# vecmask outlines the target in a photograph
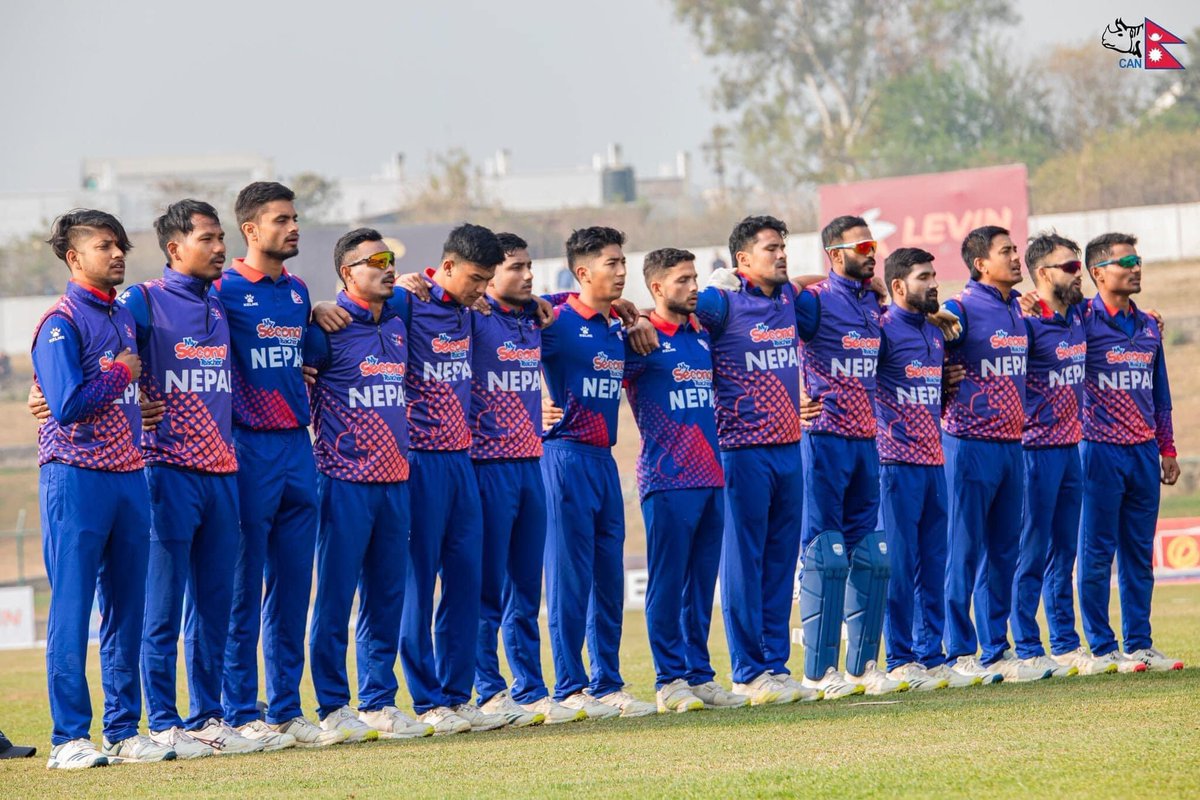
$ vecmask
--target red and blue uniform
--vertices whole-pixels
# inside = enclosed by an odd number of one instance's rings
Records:
[[[973,655],[982,647],[981,663],[988,666],[998,660],[1008,648],[1007,629],[1020,535],[1024,479],[1021,440],[1025,417],[1024,405],[1029,335],[1014,290],[1005,301],[997,288],[971,280],[960,294],[945,305],[960,321],[963,333],[947,346],[947,362],[964,366],[965,376],[945,405],[943,442],[949,497],[949,541],[946,580],[946,628],[944,637],[948,659]],[[975,611],[975,626],[971,620],[972,598]]]
[[[725,478],[725,530],[720,571],[723,610],[736,683],[749,682],[764,672],[788,673],[790,615],[799,553],[803,495],[799,408],[800,370],[798,327],[808,332],[814,327],[817,310],[816,295],[796,292],[788,283],[769,294],[739,274],[740,290],[731,292],[710,286],[699,293],[696,315],[710,335],[713,356],[718,438]]]
[[[346,663],[349,618],[356,588],[360,597],[355,629],[359,711],[375,711],[397,704],[398,685],[395,670],[407,569],[410,519],[408,436],[404,381],[408,362],[406,326],[392,308],[385,306],[377,321],[369,308],[342,291],[335,302],[352,317],[348,327],[331,335],[312,324],[305,337],[304,362],[319,371],[311,395],[320,518],[317,537],[317,591],[310,629],[310,666],[321,719],[351,702]]]
[[[1152,552],[1161,490],[1159,456],[1175,456],[1171,398],[1161,332],[1157,323],[1131,303],[1128,312],[1111,309],[1096,295],[1084,316],[1087,350],[1083,408],[1082,453],[1084,488],[1078,560],[1079,601],[1084,631],[1093,654],[1102,656],[1118,648],[1108,615],[1112,561],[1117,556],[1123,645],[1126,652],[1152,647],[1150,619],[1153,584]]]
[[[31,346],[35,382],[41,387],[52,415],[38,432],[39,498],[45,564],[52,595],[47,625],[46,666],[54,745],[89,736],[92,708],[84,667],[88,648],[88,628],[94,597],[101,613],[101,677],[104,694],[104,736],[115,743],[137,734],[142,705],[138,667],[144,610],[149,514],[142,453],[138,445],[141,427],[138,388],[128,367],[114,359],[126,348],[138,352],[132,316],[109,295],[72,282],[39,323]]]
[[[625,537],[623,496],[611,448],[615,442],[625,355],[624,335],[618,320],[589,308],[574,295],[554,310],[556,321],[542,331],[543,375],[553,403],[564,411],[564,417],[543,435],[544,454],[540,464],[546,492],[547,526],[545,569],[550,638],[556,672],[555,699],[559,701],[587,687],[598,698],[620,689],[619,656],[624,594],[623,547]],[[591,664],[590,682],[581,657],[586,632]]]
[[[235,472],[239,469],[232,440],[232,389],[229,327],[221,302],[209,294],[209,283],[167,267],[160,279],[132,287],[120,298],[133,317],[143,366],[140,388],[146,400],[165,402],[164,415],[154,430],[143,432],[142,441],[150,499],[151,522],[142,659],[142,672],[151,731],[161,731],[178,725],[194,730],[221,716],[221,680],[228,633],[239,528]],[[176,708],[177,654],[181,614],[184,618],[185,661],[189,683],[190,711],[185,723]]]
[[[299,687],[303,672],[305,623],[311,594],[312,567],[317,525],[316,474],[307,426],[310,418],[307,390],[301,370],[303,345],[311,307],[305,283],[285,270],[273,279],[237,258],[212,288],[228,315],[232,343],[234,441],[240,468],[237,479],[240,502],[241,528],[234,579],[234,598],[223,683],[225,719],[237,727],[263,715],[258,709],[258,650],[261,630],[267,705],[265,719],[272,724],[284,723],[302,714]]]
[[[803,423],[802,454],[805,492],[802,541],[803,567],[800,604],[805,636],[805,674],[816,681],[838,663],[843,617],[848,630],[847,671],[854,675],[863,675],[867,662],[875,660],[882,631],[888,572],[887,548],[883,532],[875,530],[879,512],[879,460],[875,439],[874,401],[880,342],[880,304],[869,284],[833,273],[801,294],[815,298],[815,323],[807,330],[800,330],[805,391],[821,408],[818,416]]]
[[[540,633],[538,628],[546,531],[546,496],[539,465],[541,454],[541,332],[532,307],[509,308],[488,296],[492,314],[471,314],[473,344],[470,413],[471,453],[483,508],[482,585],[474,686],[481,704],[509,687],[500,671],[497,649],[497,634],[503,634],[504,647],[513,677],[512,699],[526,705],[548,696],[540,662]]]
[[[875,401],[877,442],[880,461],[880,527],[885,533],[891,567],[884,630],[888,670],[915,662],[932,669],[946,661],[942,646],[947,542],[947,494],[940,426],[945,345],[941,331],[927,321],[925,314],[891,305],[880,320],[880,344]]]
[[[1026,379],[1026,421],[1022,439],[1025,475],[1024,516],[1014,583],[1011,624],[1015,653],[1022,659],[1046,655],[1036,617],[1039,601],[1044,599],[1052,653],[1058,655],[1076,650],[1081,644],[1076,631],[1072,579],[1075,562],[1083,488],[1079,448],[1087,344],[1082,306],[1068,306],[1065,315],[1053,311],[1043,302],[1036,316],[1027,317],[1029,335],[1028,368]]]
[[[680,678],[693,686],[714,680],[707,644],[724,526],[723,472],[718,455],[711,346],[708,335],[694,318],[682,325],[671,324],[653,312],[649,319],[659,333],[659,348],[644,357],[627,346],[624,385],[642,440],[637,466],[638,484],[647,537],[648,581],[645,607],[657,689]]]
[[[410,445],[410,493],[426,501],[411,523],[410,564],[405,591],[400,650],[402,664],[418,715],[438,706],[454,706],[469,702],[474,678],[481,596],[482,510],[477,479],[470,460],[471,431],[467,422],[471,404],[472,313],[429,279],[431,298],[428,302],[415,301],[407,291],[398,288],[389,303],[407,325],[409,359],[405,379]],[[435,580],[441,576],[441,596],[435,613],[433,603]]]

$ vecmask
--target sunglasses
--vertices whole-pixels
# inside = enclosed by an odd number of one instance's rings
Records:
[[[1140,256],[1136,255],[1129,255],[1116,259],[1109,259],[1098,263],[1093,266],[1097,268],[1104,267],[1111,264],[1116,264],[1125,269],[1132,269],[1142,265],[1142,260]]]
[[[395,254],[391,251],[383,251],[351,263],[343,265],[345,267],[351,267],[362,264],[366,264],[372,268],[380,270],[384,270],[395,265]]]
[[[1082,268],[1082,263],[1078,260],[1073,260],[1064,263],[1043,265],[1043,268],[1052,269],[1059,269],[1068,274],[1075,274],[1080,272]]]
[[[853,249],[858,255],[867,256],[877,251],[877,240],[861,240],[856,242],[833,245],[826,248],[827,251],[843,249]]]

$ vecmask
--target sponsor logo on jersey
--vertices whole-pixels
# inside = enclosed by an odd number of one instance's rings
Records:
[[[1110,364],[1125,364],[1145,366],[1150,364],[1153,360],[1155,354],[1150,352],[1130,351],[1126,351],[1122,346],[1117,346],[1106,352],[1106,362]]]
[[[452,339],[449,334],[441,333],[431,342],[434,353],[440,355],[448,355],[453,359],[465,359],[469,353],[470,347],[470,336],[459,339]]]
[[[923,379],[927,382],[940,382],[942,375],[942,368],[940,365],[930,366],[925,366],[919,360],[915,360],[905,367],[905,377],[912,380]]]
[[[1083,361],[1086,357],[1087,347],[1086,341],[1072,345],[1065,341],[1061,341],[1057,346],[1055,350],[1056,358],[1061,361],[1069,360],[1075,362]]]
[[[600,372],[607,372],[614,378],[623,378],[624,363],[624,359],[613,359],[602,352],[593,357],[593,370]]]
[[[680,362],[672,372],[673,380],[678,383],[692,382],[698,386],[705,387],[711,386],[713,374],[712,369],[693,369],[688,364]]]
[[[582,325],[580,329],[580,338],[593,338],[592,334],[586,325]]]
[[[750,330],[750,337],[753,342],[758,343],[768,342],[777,347],[786,347],[794,344],[795,336],[795,325],[778,328],[770,328],[764,323],[759,323]]]
[[[877,355],[881,341],[879,337],[864,337],[856,331],[850,331],[847,335],[842,338],[842,345],[844,349],[853,350],[861,350],[866,355]]]
[[[198,360],[201,367],[219,367],[225,362],[228,351],[227,345],[209,346],[198,345],[192,337],[186,337],[174,346],[174,353],[176,358],[182,360]]]
[[[257,301],[253,294],[247,293],[244,297],[244,307],[257,307],[258,305]]]
[[[359,364],[360,374],[364,377],[382,377],[385,382],[399,382],[403,380],[406,369],[406,364],[402,362],[390,362],[380,361],[375,355],[369,355]]]
[[[98,360],[99,367],[102,372],[106,372],[111,369],[115,361],[115,353],[111,350],[107,350]]]
[[[521,367],[536,368],[540,361],[540,347],[520,348],[512,341],[505,341],[496,351],[498,359],[502,362],[518,362]]]
[[[990,337],[989,342],[994,349],[1009,349],[1017,353],[1025,353],[1028,341],[1026,336],[1010,335],[1006,330],[999,329]]]
[[[62,328],[58,326],[51,327],[48,343],[53,343],[65,340]]]
[[[265,318],[257,325],[256,330],[259,339],[276,339],[282,344],[294,345],[299,343],[303,330],[301,326],[289,326],[277,325],[271,318]]]

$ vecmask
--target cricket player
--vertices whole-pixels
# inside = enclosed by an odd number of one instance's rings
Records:
[[[569,709],[550,698],[541,670],[539,620],[546,532],[546,495],[540,468],[542,416],[541,327],[533,295],[533,271],[527,243],[514,233],[497,234],[505,259],[496,269],[485,296],[490,313],[471,314],[473,344],[470,412],[471,456],[479,488],[483,515],[482,586],[474,685],[483,711],[504,716],[512,727],[569,722],[588,718],[583,709]],[[511,688],[501,674],[497,652],[497,634],[503,634],[504,646],[513,680]]]
[[[246,736],[263,742],[270,749],[283,737],[291,737],[299,747],[318,747],[343,742],[346,732],[337,729],[346,716],[339,714],[319,727],[303,717],[299,692],[304,663],[305,624],[310,598],[317,519],[315,466],[308,431],[310,416],[307,392],[301,372],[304,337],[310,313],[309,293],[303,281],[287,272],[283,262],[298,255],[299,225],[292,190],[276,182],[254,182],[240,191],[235,206],[239,229],[248,249],[244,259],[236,259],[214,285],[214,292],[228,316],[232,344],[234,444],[241,468],[236,478],[242,518],[233,587],[234,597],[223,679],[223,701],[226,720]],[[261,633],[267,701],[264,715],[258,704],[258,652]]]
[[[311,669],[321,719],[339,718],[337,726],[351,742],[433,735],[433,726],[411,719],[396,707],[398,685],[395,674],[408,554],[410,520],[408,436],[404,381],[407,365],[408,334],[403,322],[385,302],[394,295],[394,256],[377,230],[361,227],[342,236],[334,247],[334,265],[343,287],[336,304],[352,318],[350,326],[330,335],[313,324],[305,340],[305,364],[318,370],[312,394],[315,457],[320,474],[318,480],[317,592],[310,632]],[[356,587],[360,598],[356,628],[359,707],[357,713],[349,709],[350,693],[346,668],[347,626]]]
[[[948,664],[942,647],[947,540],[947,495],[940,428],[945,347],[943,332],[926,318],[939,310],[938,286],[932,253],[916,248],[899,248],[886,258],[883,275],[892,302],[880,318],[880,343],[875,404],[877,441],[880,463],[880,529],[884,530],[891,568],[884,628],[888,674],[893,680],[906,681],[914,691],[977,685],[982,679],[958,674]]]
[[[150,542],[141,666],[152,739],[175,750],[180,758],[262,751],[268,745],[242,736],[221,717],[221,679],[228,631],[239,526],[235,476],[238,466],[232,443],[232,393],[229,328],[222,304],[208,292],[225,263],[224,233],[214,208],[205,202],[188,199],[171,204],[153,225],[168,262],[161,278],[130,288],[120,299],[131,314],[145,368],[140,387],[148,401],[164,403],[164,416],[154,429],[145,431],[142,440],[150,498]],[[176,710],[176,673],[180,620],[186,609],[184,660],[188,675],[190,714],[184,721]],[[271,742],[272,749],[289,746],[290,740]]]
[[[815,311],[815,294],[800,305],[795,288],[788,282],[784,223],[772,216],[746,217],[733,228],[728,245],[736,270],[734,290],[710,285],[699,293],[695,314],[709,333],[713,357],[718,439],[725,478],[725,532],[720,569],[722,605],[733,665],[733,692],[751,697],[753,705],[818,699],[821,695],[792,678],[786,666],[790,651],[789,627],[795,573],[798,560],[803,498],[799,413],[800,375],[798,325],[811,326]]]
[[[618,667],[623,608],[624,505],[618,474],[611,450],[616,440],[618,412],[625,357],[625,334],[611,307],[623,292],[626,270],[622,232],[604,226],[575,230],[566,243],[567,264],[579,281],[580,291],[555,308],[556,321],[542,332],[542,370],[551,399],[564,416],[543,434],[542,474],[546,489],[548,521],[545,564],[550,636],[556,673],[555,700],[570,709],[585,711],[590,718],[655,714],[657,707],[626,692]],[[591,680],[585,671],[581,652],[586,634],[591,662]]]
[[[103,766],[119,760],[144,761],[174,760],[175,750],[137,733],[143,703],[138,673],[148,553],[149,504],[139,443],[141,427],[137,382],[142,369],[131,315],[116,302],[115,287],[124,282],[126,255],[132,246],[120,221],[105,212],[78,208],[55,219],[49,242],[56,256],[68,266],[71,278],[64,293],[42,318],[34,333],[32,356],[35,384],[41,388],[51,415],[38,430],[39,498],[46,572],[52,593],[47,625],[46,669],[52,726],[51,770]],[[102,616],[100,658],[104,699],[103,747],[99,750],[89,738],[93,710],[85,671],[93,597]]]
[[[644,356],[627,347],[624,385],[642,440],[637,466],[639,492],[646,529],[649,576],[646,597],[646,616],[651,649],[656,671],[657,706],[660,713],[749,706],[750,697],[729,692],[716,682],[707,646],[724,526],[724,477],[718,454],[711,346],[707,334],[694,316],[698,293],[694,254],[685,250],[665,248],[646,254],[643,274],[656,306],[648,318],[658,332],[659,348]]]
[[[1083,497],[1077,571],[1080,607],[1084,631],[1094,656],[1102,662],[1117,663],[1121,671],[1133,671],[1139,663],[1149,670],[1179,670],[1183,661],[1167,656],[1153,646],[1150,622],[1153,577],[1152,556],[1161,484],[1174,485],[1180,476],[1173,436],[1171,397],[1159,323],[1136,306],[1131,297],[1141,291],[1142,261],[1136,250],[1137,239],[1129,234],[1107,233],[1088,242],[1084,258],[1097,291],[1084,316],[1087,343],[1082,440]],[[1109,622],[1110,579],[1114,554],[1116,558],[1122,622],[1122,655]]]
[[[945,648],[956,672],[988,682],[1034,680],[1049,677],[1053,670],[1025,665],[1008,649],[1007,628],[1020,535],[1024,473],[1021,449],[1029,336],[1014,287],[1022,280],[1018,250],[1006,229],[989,225],[971,231],[962,243],[962,257],[972,276],[963,291],[943,305],[961,324],[962,334],[947,346],[947,362],[963,365],[966,376],[945,406],[943,443],[948,490],[949,537],[947,559]],[[970,618],[973,597],[975,624]]]
[[[1080,250],[1076,243],[1053,232],[1038,234],[1029,240],[1025,256],[1026,266],[1035,283],[1035,303],[1026,319],[1029,337],[1025,425],[1022,437],[1025,480],[1023,522],[1013,586],[1011,626],[1016,656],[1034,669],[1050,669],[1052,677],[1118,670],[1116,664],[1101,664],[1082,648],[1076,631],[1072,582],[1083,488],[1079,446],[1082,416],[1082,400],[1087,344],[1083,317]],[[1054,659],[1046,655],[1036,615],[1043,596]]]

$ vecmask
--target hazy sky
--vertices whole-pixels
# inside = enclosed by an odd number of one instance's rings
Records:
[[[77,186],[82,157],[250,153],[272,156],[279,176],[306,170],[348,177],[369,176],[396,152],[406,152],[410,173],[423,173],[429,154],[460,145],[480,164],[500,147],[511,149],[514,170],[581,166],[615,140],[641,174],[654,174],[681,149],[692,151],[695,165],[703,167],[699,147],[718,118],[709,103],[713,72],[685,28],[674,21],[669,0],[608,0],[597,2],[534,0],[336,0],[325,4],[212,0],[201,3],[4,1],[0,14],[0,192],[63,189]],[[1182,36],[1200,21],[1196,1],[1017,0],[1023,20],[1014,37],[1018,51],[1030,55],[1055,43],[1097,38],[1106,22],[1121,14],[1131,21],[1147,15]]]

